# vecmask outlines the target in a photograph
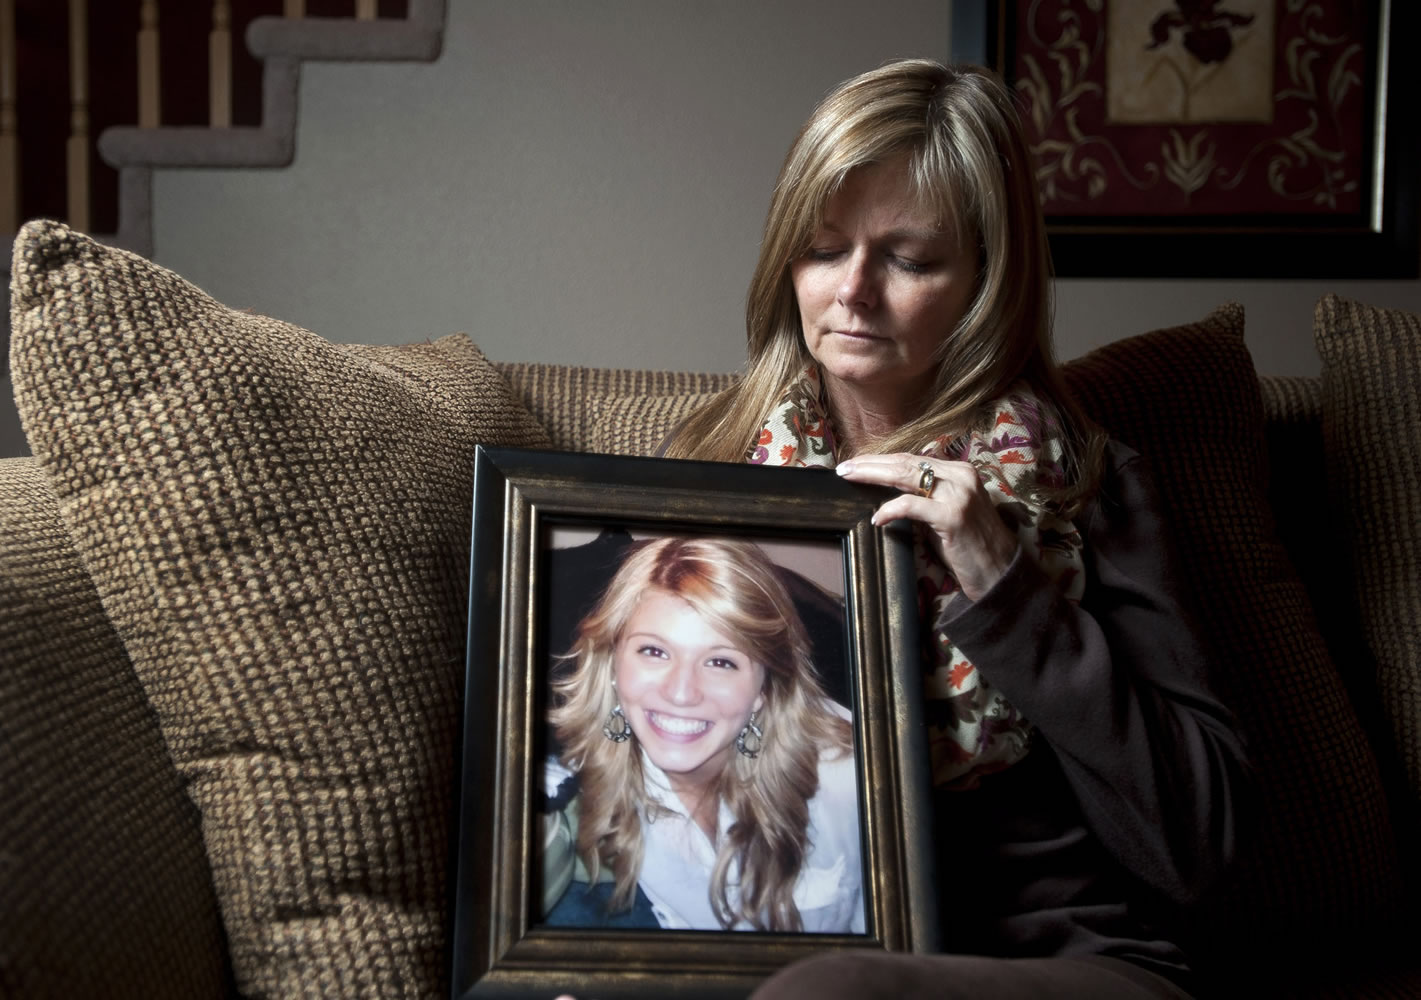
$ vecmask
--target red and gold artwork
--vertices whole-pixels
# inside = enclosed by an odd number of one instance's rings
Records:
[[[1365,210],[1371,164],[1369,121],[1377,30],[1377,3],[1354,0],[1015,0],[1007,67],[1035,140],[1045,212],[1055,217],[1356,216]]]

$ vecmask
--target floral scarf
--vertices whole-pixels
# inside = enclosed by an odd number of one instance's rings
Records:
[[[914,535],[920,619],[923,623],[924,684],[933,776],[938,787],[972,788],[983,775],[1008,767],[1026,756],[1033,727],[978,671],[935,623],[959,586],[926,539],[926,528],[918,524]],[[943,436],[918,449],[923,456],[971,463],[1005,522],[1014,530],[1025,554],[1034,559],[1069,600],[1079,601],[1085,585],[1079,533],[1071,522],[1028,498],[1033,484],[1060,482],[1064,449],[1058,429],[1046,419],[1036,395],[1019,383],[996,403],[993,427],[954,439]],[[833,468],[837,464],[835,441],[819,370],[811,365],[769,414],[746,460],[752,464]]]

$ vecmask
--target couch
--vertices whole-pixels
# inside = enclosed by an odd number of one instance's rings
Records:
[[[449,995],[448,848],[463,664],[473,444],[637,454],[730,376],[489,362],[466,335],[387,346],[344,345],[271,318],[227,308],[169,271],[50,222],[32,222],[16,238],[12,274],[12,381],[33,458],[0,460],[0,994],[19,997],[388,996]],[[1111,343],[1065,366],[1069,382],[1095,420],[1150,457],[1219,685],[1249,742],[1257,789],[1243,855],[1230,881],[1188,921],[1188,944],[1213,993],[1224,995],[1421,998],[1421,824],[1421,325],[1415,317],[1329,296],[1318,303],[1314,336],[1323,364],[1320,378],[1259,377],[1243,343],[1243,309],[1225,303],[1195,323]]]

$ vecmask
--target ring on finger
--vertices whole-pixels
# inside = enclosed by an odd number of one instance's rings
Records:
[[[925,498],[930,497],[935,486],[936,474],[930,463],[926,461],[921,461],[918,466],[921,471],[916,491],[918,495]]]

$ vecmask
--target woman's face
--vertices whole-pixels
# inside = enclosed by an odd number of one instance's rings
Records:
[[[636,737],[653,762],[667,774],[675,791],[699,788],[718,777],[734,751],[734,742],[752,713],[763,705],[764,670],[733,638],[716,630],[683,599],[658,588],[644,592],[616,647],[614,666],[619,701]]]
[[[970,303],[975,285],[976,255],[959,246],[950,227],[914,203],[905,156],[854,170],[826,205],[823,222],[813,238],[809,251],[790,266],[807,347],[824,372],[832,396],[838,391],[865,400],[896,400],[907,406],[920,401],[935,379],[935,351],[957,324]]]

